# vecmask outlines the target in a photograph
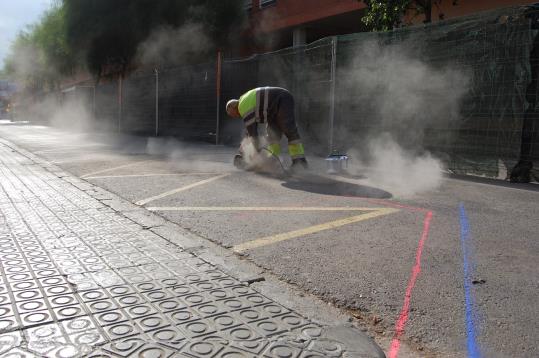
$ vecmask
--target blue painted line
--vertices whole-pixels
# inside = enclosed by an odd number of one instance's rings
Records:
[[[471,258],[470,227],[464,204],[460,203],[460,233],[463,256],[465,306],[467,342],[468,358],[480,358],[481,356],[478,344],[477,343],[477,324],[474,312],[474,299],[472,289],[473,264],[470,262]]]

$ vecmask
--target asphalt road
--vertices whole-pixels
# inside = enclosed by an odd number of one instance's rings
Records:
[[[206,145],[185,145],[174,141],[69,133],[51,128],[21,124],[1,123],[0,137],[10,140],[72,173],[153,211],[192,232],[238,253],[285,281],[351,312],[366,328],[393,345],[385,347],[389,357],[396,353],[399,342],[414,349],[421,356],[459,357],[539,357],[539,264],[539,192],[536,185],[517,186],[495,181],[446,178],[439,189],[408,197],[396,197],[390,188],[376,188],[357,181],[350,183],[324,178],[313,172],[296,179],[284,180],[236,170],[230,163],[234,148]]]

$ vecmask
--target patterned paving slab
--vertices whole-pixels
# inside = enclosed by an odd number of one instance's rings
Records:
[[[346,347],[339,342],[321,338],[322,328],[276,302],[271,300],[200,259],[115,212],[87,194],[0,142],[0,356],[5,357],[191,357],[341,357],[346,355]]]

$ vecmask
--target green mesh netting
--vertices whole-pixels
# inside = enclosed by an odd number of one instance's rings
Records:
[[[424,26],[409,27],[386,33],[362,33],[323,39],[307,45],[254,56],[246,59],[225,59],[222,63],[220,100],[216,96],[217,71],[215,63],[161,70],[159,76],[159,133],[190,139],[215,140],[219,117],[220,141],[224,143],[238,143],[242,135],[242,122],[228,119],[224,110],[226,102],[257,86],[280,86],[289,89],[295,96],[297,120],[306,145],[307,152],[326,155],[331,151],[364,151],[372,139],[389,133],[402,147],[415,152],[429,151],[435,153],[454,172],[503,177],[519,160],[539,162],[539,127],[538,123],[539,63],[538,9],[533,6],[521,6],[492,11]],[[156,80],[154,72],[146,71],[124,79],[120,112],[117,83],[100,85],[96,87],[96,115],[115,128],[120,121],[123,131],[152,134],[155,128]]]

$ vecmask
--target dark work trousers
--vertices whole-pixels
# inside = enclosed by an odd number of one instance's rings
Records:
[[[288,140],[289,144],[291,144],[299,142],[300,138],[299,132],[296,124],[294,110],[294,98],[287,90],[279,88],[271,88],[269,91],[269,101],[267,129],[269,143],[279,143],[282,136],[284,134]]]

